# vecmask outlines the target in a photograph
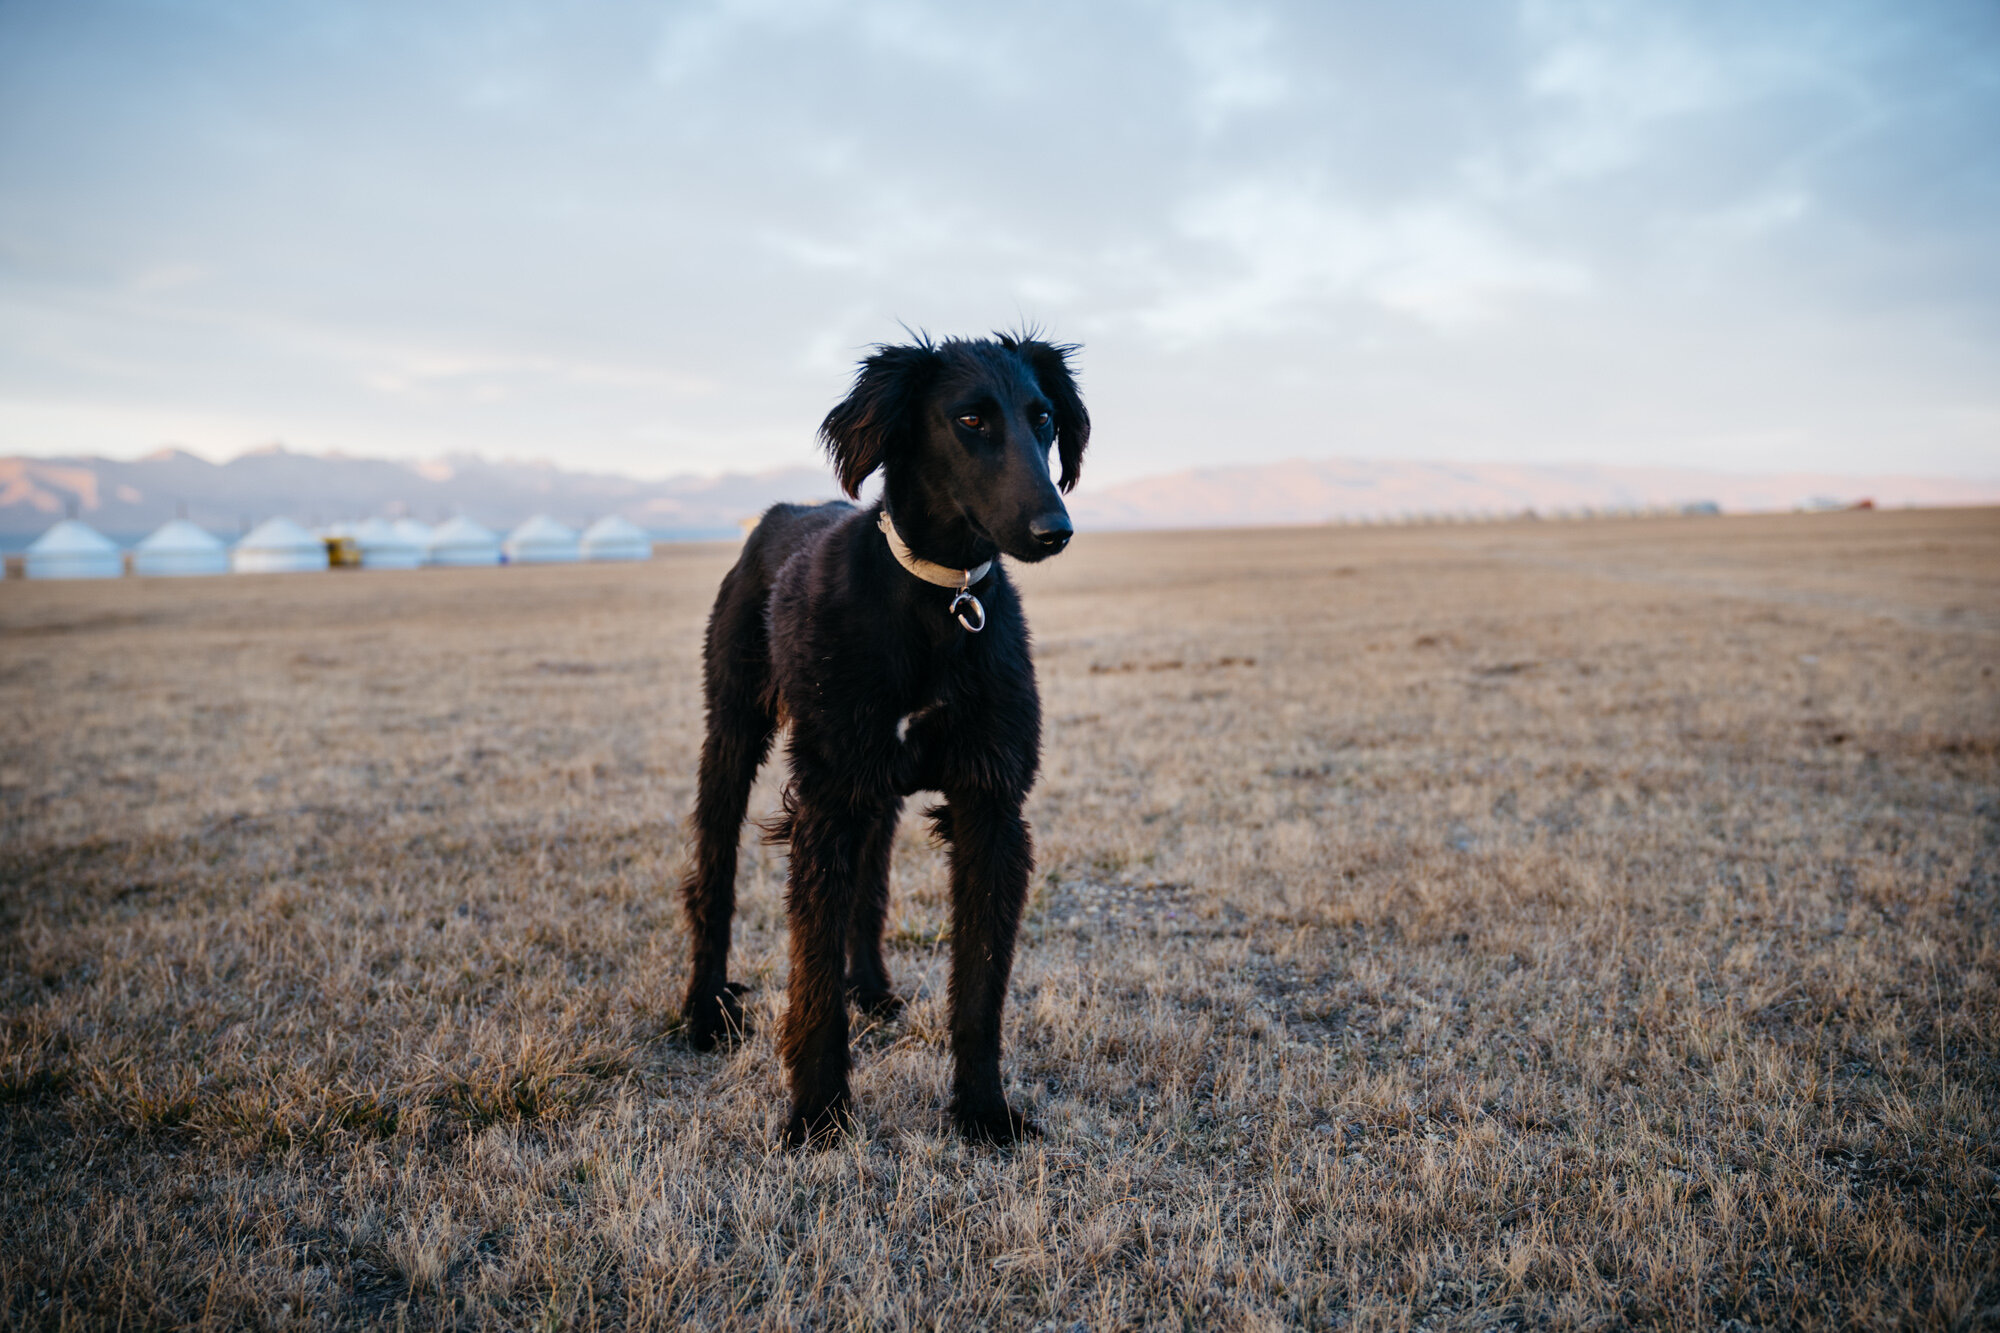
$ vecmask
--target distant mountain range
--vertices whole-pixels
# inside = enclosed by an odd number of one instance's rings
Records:
[[[665,539],[733,536],[742,522],[774,502],[831,499],[838,493],[827,469],[810,467],[644,481],[616,474],[567,471],[551,465],[455,457],[418,463],[297,453],[271,446],[218,465],[174,449],[131,459],[0,457],[0,543],[15,549],[70,512],[112,537],[129,541],[182,514],[225,537],[274,514],[312,524],[377,515],[407,515],[430,522],[460,512],[501,530],[541,512],[577,526],[609,513],[620,514]],[[1680,469],[1351,460],[1319,460],[1192,470],[1084,489],[1071,500],[1080,528],[1114,529],[1274,525],[1437,516],[1497,516],[1712,504],[1726,511],[1784,510],[1811,504],[1848,504],[1867,497],[1882,506],[2000,504],[2000,483],[1900,476],[1853,477],[1830,474],[1741,474]]]
[[[1724,512],[1760,512],[1849,505],[1866,498],[1884,507],[2000,504],[2000,482],[1886,475],[1860,476],[1815,473],[1743,474],[1694,469],[1333,459],[1190,470],[1131,481],[1078,497],[1071,507],[1082,527],[1159,528],[1272,525],[1435,517],[1502,517],[1533,511],[1540,515],[1713,505]]]
[[[71,513],[108,535],[126,540],[143,534],[179,515],[226,537],[276,514],[310,525],[378,515],[413,517],[430,523],[461,513],[502,531],[539,512],[576,526],[616,513],[667,539],[734,536],[740,520],[780,500],[819,500],[838,494],[824,468],[798,467],[751,474],[687,475],[651,482],[615,474],[568,471],[543,463],[494,462],[463,455],[417,463],[333,455],[309,455],[270,446],[218,465],[180,450],[165,450],[137,459],[0,457],[0,540],[16,546]]]

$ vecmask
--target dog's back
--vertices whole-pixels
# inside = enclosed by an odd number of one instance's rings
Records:
[[[858,512],[853,504],[837,500],[814,505],[780,503],[767,509],[746,540],[735,567],[726,578],[717,602],[730,594],[732,582],[747,596],[755,596],[761,605],[785,563],[820,537],[829,527]]]

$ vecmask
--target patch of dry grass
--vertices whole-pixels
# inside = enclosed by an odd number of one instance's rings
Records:
[[[753,984],[758,1035],[727,1057],[697,1057],[675,1044],[682,945],[672,890],[699,731],[698,629],[729,551],[681,549],[648,566],[0,587],[0,694],[14,719],[0,755],[0,1319],[15,1327],[353,1324],[998,1327],[1978,1326],[1998,1320],[2000,865],[2000,514],[1966,512],[1577,525],[1097,537],[1024,577],[1049,718],[1046,775],[1031,803],[1042,868],[1010,1004],[1005,1068],[1048,1138],[1011,1155],[961,1145],[944,1121],[944,865],[910,817],[899,845],[890,926],[906,1015],[857,1039],[857,1137],[820,1156],[776,1152],[783,1088],[770,1043],[783,993],[782,855],[747,835],[736,975]]]

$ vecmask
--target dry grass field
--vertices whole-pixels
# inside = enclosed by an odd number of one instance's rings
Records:
[[[946,1126],[944,865],[912,810],[897,846],[890,959],[908,1012],[857,1037],[857,1135],[821,1155],[775,1149],[786,1105],[771,1040],[783,997],[782,854],[746,835],[737,962],[759,1030],[733,1054],[699,1057],[676,1042],[682,939],[673,895],[699,732],[698,631],[730,549],[674,548],[649,565],[0,586],[0,1135],[0,1323],[10,1327],[405,1327],[1150,1328],[1993,1327],[2000,1301],[2000,512],[1095,536],[1020,579],[1036,631],[1047,722],[1044,776],[1030,804],[1040,863],[1006,1024],[1009,1087],[1048,1135],[1013,1154],[963,1145]]]

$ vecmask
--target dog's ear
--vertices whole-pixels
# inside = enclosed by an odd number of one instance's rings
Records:
[[[916,345],[879,346],[863,361],[850,394],[827,414],[818,433],[834,464],[839,483],[847,496],[856,497],[867,478],[902,447],[914,425],[915,413],[937,366],[937,352],[927,341]]]
[[[1050,401],[1056,429],[1056,444],[1061,467],[1059,486],[1064,493],[1071,491],[1079,479],[1082,459],[1090,434],[1091,424],[1068,360],[1078,349],[1075,344],[1052,344],[1034,337],[1014,341],[1015,348],[1031,368],[1041,389]]]

